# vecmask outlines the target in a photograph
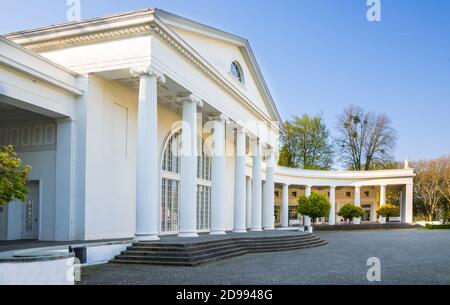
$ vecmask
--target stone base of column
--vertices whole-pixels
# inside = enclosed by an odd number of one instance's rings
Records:
[[[380,224],[385,224],[386,222],[386,218],[384,217],[380,217]]]
[[[179,233],[178,237],[183,238],[195,238],[199,236],[197,233],[193,232],[190,233],[188,232],[184,233]]]
[[[264,230],[261,228],[251,228],[251,231],[259,232]]]
[[[227,233],[223,230],[218,230],[216,231],[212,231],[208,234],[213,235],[226,235]]]
[[[361,222],[361,218],[354,218],[353,220],[353,224],[360,224]]]
[[[136,234],[134,240],[139,242],[140,241],[155,241],[160,240],[159,236],[154,234]]]
[[[247,233],[247,230],[245,229],[235,229],[234,228],[233,233]]]
[[[274,227],[269,227],[271,228],[264,228],[264,231],[276,230],[275,229]]]

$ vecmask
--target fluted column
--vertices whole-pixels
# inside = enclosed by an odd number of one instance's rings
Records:
[[[211,227],[210,234],[215,235],[222,235],[226,234],[225,229],[225,191],[224,187],[225,165],[225,119],[223,116],[212,118],[213,128],[213,141],[211,175]]]
[[[247,185],[246,178],[245,166],[246,162],[246,133],[244,129],[238,128],[236,131],[236,145],[235,168],[235,186],[234,209],[234,232],[241,233],[246,233],[246,214],[247,210],[246,197],[246,189]]]
[[[266,176],[265,197],[263,211],[263,228],[266,230],[272,230],[275,228],[274,211],[274,187],[275,183],[274,178],[274,168],[275,164],[274,157],[274,151],[272,147],[268,151],[268,156],[266,166]]]
[[[386,185],[380,185],[380,207],[384,206],[386,203]],[[380,217],[380,223],[384,224],[386,222],[386,218],[381,216]]]
[[[158,136],[157,107],[157,83],[158,79],[164,81],[164,78],[153,71],[149,69],[136,69],[132,70],[132,75],[140,77],[139,93],[138,112],[137,149],[137,160],[136,201],[136,238],[139,240],[159,240],[158,231],[159,227],[158,222],[158,205],[159,191],[158,193],[159,177],[158,146],[155,140]]]
[[[358,186],[355,187],[354,201],[354,205],[358,207],[362,206],[361,205],[360,200],[360,187]],[[358,218],[354,218],[353,221],[354,224],[359,224],[361,223],[361,219],[359,216]]]
[[[180,99],[182,106],[182,115],[183,121],[181,137],[180,174],[181,179],[179,193],[179,237],[197,237],[196,208],[197,202],[196,198],[197,188],[197,159],[198,155],[197,148],[197,107],[202,105],[201,101],[192,95],[188,97]]]
[[[288,228],[289,224],[289,195],[288,188],[289,190],[289,185],[285,183],[284,185],[283,183],[282,194],[282,201],[281,216],[281,220],[282,228]]]
[[[246,182],[246,228],[249,229],[251,228],[252,224],[251,220],[252,214],[252,179],[249,177],[247,177]]]
[[[262,231],[262,190],[261,167],[261,144],[259,140],[255,140],[253,144],[253,156],[252,179],[252,216],[251,218],[252,224],[251,231]]]
[[[336,187],[334,186],[330,186],[330,203],[331,207],[329,217],[329,225],[335,225],[336,219],[335,221],[336,213],[336,208],[335,195]]]

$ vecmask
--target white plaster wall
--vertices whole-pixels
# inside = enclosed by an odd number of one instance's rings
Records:
[[[74,257],[70,257],[56,260],[43,261],[27,262],[22,262],[0,263],[0,285],[74,285]]]
[[[135,235],[135,188],[137,109],[137,102],[138,98],[136,92],[113,81],[105,81],[97,77],[90,75],[88,100],[85,111],[86,119],[85,190],[85,236],[86,240],[131,237]]]

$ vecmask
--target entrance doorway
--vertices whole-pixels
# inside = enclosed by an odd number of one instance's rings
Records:
[[[364,211],[365,211],[365,215],[361,218],[361,221],[370,221],[371,219],[371,205],[363,205],[361,206]]]
[[[26,185],[29,191],[26,197],[28,199],[24,202],[22,202],[22,228],[21,239],[28,240],[37,240],[39,237],[39,209],[40,205],[39,198],[39,181],[31,181]]]

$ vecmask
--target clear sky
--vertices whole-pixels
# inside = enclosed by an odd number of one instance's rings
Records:
[[[82,19],[113,13],[149,7],[157,7],[244,37],[249,39],[283,119],[289,118],[295,114],[322,114],[329,128],[333,130],[337,116],[347,105],[354,104],[375,112],[388,114],[398,132],[399,139],[395,152],[396,159],[403,160],[407,155],[410,159],[431,158],[450,153],[450,0],[381,0],[381,22],[369,23],[366,17],[368,7],[365,0],[138,0],[81,0],[82,7],[81,14]],[[66,0],[17,0],[11,1],[1,0],[0,13],[0,33],[4,33],[62,22],[66,22]]]

